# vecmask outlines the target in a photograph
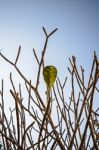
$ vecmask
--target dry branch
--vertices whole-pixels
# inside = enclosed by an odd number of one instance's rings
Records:
[[[28,102],[27,106],[24,102],[22,91],[22,87],[19,83],[19,89],[16,88],[14,81],[12,77],[12,73],[10,73],[10,82],[13,87],[9,90],[13,100],[14,100],[14,104],[13,108],[10,108],[9,120],[7,117],[5,107],[5,103],[6,99],[3,98],[5,93],[4,88],[4,83],[3,78],[1,84],[0,97],[1,95],[0,102],[0,144],[1,148],[9,150],[11,149],[18,150],[27,150],[34,149],[32,150],[40,149],[45,150],[49,149],[54,150],[59,149],[64,150],[68,149],[69,150],[73,149],[78,150],[94,149],[99,150],[99,107],[94,108],[94,97],[95,93],[99,94],[99,90],[97,86],[99,77],[99,62],[95,52],[94,51],[94,56],[92,62],[92,66],[90,72],[87,87],[85,84],[85,77],[84,70],[82,66],[80,66],[80,73],[77,67],[77,62],[76,57],[69,58],[70,64],[71,65],[68,69],[70,74],[71,81],[70,82],[70,94],[67,101],[65,97],[66,86],[65,86],[68,81],[67,76],[64,80],[63,85],[58,76],[55,85],[52,89],[47,106],[45,105],[44,100],[46,97],[46,93],[44,90],[45,96],[44,98],[41,97],[41,93],[38,90],[38,86],[41,86],[40,82],[42,74],[42,70],[44,66],[45,62],[44,63],[46,51],[49,38],[57,31],[57,28],[48,34],[45,28],[43,26],[43,31],[46,37],[44,45],[42,52],[41,58],[39,60],[35,50],[33,48],[33,53],[37,63],[38,70],[37,74],[36,85],[33,85],[31,80],[28,80],[18,67],[17,65],[20,55],[21,49],[20,45],[18,51],[15,61],[13,62],[6,57],[1,53],[0,54],[1,58],[14,67],[14,68],[18,73],[22,80],[24,81],[25,91],[28,95],[26,98]],[[50,107],[51,111],[48,111]],[[53,114],[56,113],[56,116]]]

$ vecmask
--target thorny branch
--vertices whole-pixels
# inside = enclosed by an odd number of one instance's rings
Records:
[[[71,81],[70,82],[70,94],[67,100],[65,96],[66,87],[66,83],[69,82],[67,76],[64,81],[63,86],[58,76],[55,85],[51,91],[50,103],[52,108],[51,107],[51,111],[48,111],[49,106],[44,104],[44,99],[46,99],[46,93],[44,90],[45,96],[44,98],[41,97],[41,93],[38,90],[38,86],[41,86],[40,81],[41,81],[42,71],[45,63],[44,61],[49,38],[57,31],[57,28],[48,34],[45,28],[43,26],[43,31],[46,38],[45,41],[40,60],[39,60],[35,49],[33,49],[33,53],[37,63],[38,70],[37,74],[36,85],[33,85],[31,80],[28,80],[25,76],[21,71],[17,65],[20,56],[21,50],[21,46],[19,46],[18,52],[15,61],[13,62],[6,57],[0,52],[0,56],[8,63],[13,66],[20,76],[24,82],[25,89],[27,94],[28,94],[27,99],[28,103],[26,106],[24,98],[24,94],[22,94],[22,87],[20,83],[18,91],[16,87],[12,77],[12,72],[10,75],[10,81],[12,88],[9,90],[13,100],[14,100],[14,104],[13,108],[9,108],[10,110],[9,119],[7,118],[5,106],[5,102],[4,93],[5,95],[4,86],[4,82],[2,78],[0,94],[1,98],[0,99],[0,147],[6,150],[14,149],[15,150],[31,150],[29,149],[37,150],[35,149],[44,150],[50,149],[53,150],[57,149],[66,150],[73,150],[71,149],[79,150],[94,149],[99,150],[99,107],[97,107],[95,111],[94,104],[95,99],[94,97],[95,93],[99,94],[98,84],[99,74],[99,62],[95,52],[94,51],[94,55],[92,65],[90,72],[87,87],[85,84],[85,77],[84,70],[82,66],[80,66],[81,70],[79,71],[76,64],[76,59],[73,55],[69,60],[71,65],[68,69],[70,74]],[[54,115],[55,112],[58,115]]]

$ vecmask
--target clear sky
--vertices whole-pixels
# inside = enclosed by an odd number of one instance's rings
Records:
[[[0,0],[0,49],[4,48],[3,49],[2,53],[12,60],[15,58],[19,44],[22,46],[22,52],[21,57],[22,61],[20,61],[20,66],[27,76],[31,78],[33,77],[32,68],[28,65],[35,62],[32,53],[32,49],[35,48],[39,56],[40,56],[43,45],[45,39],[42,27],[43,25],[47,30],[49,32],[58,27],[58,31],[49,39],[49,43],[46,55],[46,64],[51,64],[55,65],[58,69],[59,76],[62,80],[65,77],[66,73],[65,74],[68,64],[69,66],[68,57],[75,55],[77,58],[78,65],[82,65],[85,69],[88,74],[90,68],[93,55],[93,52],[95,49],[99,58],[99,0]],[[11,68],[6,64],[3,63],[0,57],[0,62],[1,72],[0,79],[2,79],[6,73],[11,71]]]

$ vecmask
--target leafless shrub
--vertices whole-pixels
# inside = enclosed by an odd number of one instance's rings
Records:
[[[19,90],[17,90],[13,81],[12,74],[10,74],[10,81],[13,88],[9,90],[14,102],[13,110],[11,107],[10,110],[10,121],[7,117],[6,112],[4,106],[5,101],[4,96],[4,83],[2,78],[2,87],[0,91],[0,138],[1,144],[0,142],[1,149],[10,150],[12,149],[17,150],[31,150],[29,149],[38,150],[45,150],[49,149],[51,150],[60,149],[64,150],[69,149],[69,150],[73,149],[78,150],[94,149],[99,150],[99,106],[95,111],[93,106],[94,96],[95,92],[99,93],[99,88],[98,90],[97,84],[99,77],[99,62],[95,52],[94,54],[91,71],[90,72],[87,87],[85,84],[85,80],[84,69],[81,67],[80,73],[76,64],[76,59],[73,55],[69,60],[71,65],[68,69],[71,77],[70,86],[71,86],[70,90],[71,96],[70,94],[69,99],[67,102],[64,94],[65,92],[65,88],[67,81],[67,76],[62,84],[59,78],[57,76],[56,82],[54,86],[51,91],[50,99],[50,103],[46,106],[42,97],[38,89],[40,85],[40,81],[42,74],[42,70],[44,67],[44,62],[46,50],[49,38],[51,36],[55,33],[57,29],[48,34],[43,26],[44,35],[45,33],[46,38],[43,49],[41,59],[39,60],[35,50],[33,48],[33,53],[37,62],[38,67],[38,71],[37,76],[36,85],[33,85],[31,81],[28,80],[18,67],[17,63],[20,56],[21,49],[20,45],[18,51],[15,61],[16,62],[12,62],[1,53],[0,52],[0,56],[7,62],[14,67],[24,82],[25,87],[28,94],[27,100],[29,104],[25,105],[24,103],[21,86],[19,83]],[[54,118],[54,113],[57,115]],[[44,90],[45,96],[46,98],[46,93]],[[48,111],[50,106],[50,111]],[[27,120],[29,116],[29,121]]]

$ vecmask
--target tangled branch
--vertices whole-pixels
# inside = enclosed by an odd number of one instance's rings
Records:
[[[0,147],[8,150],[12,149],[17,150],[28,150],[32,149],[35,150],[37,149],[42,150],[49,149],[54,150],[58,148],[64,150],[69,149],[69,150],[73,149],[78,150],[85,150],[89,148],[99,150],[99,106],[95,111],[94,106],[94,96],[96,92],[99,94],[99,90],[97,86],[99,77],[99,62],[95,52],[94,51],[94,55],[92,65],[90,72],[87,87],[85,84],[85,77],[84,70],[81,65],[81,70],[79,71],[76,64],[76,59],[73,55],[71,59],[69,57],[70,65],[71,65],[68,69],[71,78],[70,85],[70,95],[67,100],[65,96],[66,85],[68,81],[67,77],[65,78],[63,86],[58,76],[55,83],[52,89],[50,99],[51,104],[50,106],[51,111],[48,111],[48,106],[45,105],[44,100],[41,96],[41,94],[38,89],[41,84],[42,69],[43,69],[45,64],[44,60],[48,42],[50,37],[57,31],[57,28],[48,34],[45,28],[43,26],[43,31],[46,37],[40,61],[38,57],[35,49],[33,49],[33,53],[37,63],[38,69],[36,81],[36,85],[32,84],[31,80],[28,80],[18,67],[17,64],[20,56],[21,50],[21,46],[19,46],[18,52],[15,61],[13,62],[6,57],[1,53],[0,54],[1,58],[14,67],[25,84],[24,84],[26,91],[25,91],[28,95],[27,100],[29,104],[25,105],[23,98],[21,85],[19,83],[19,91],[16,87],[12,77],[12,72],[10,75],[10,82],[12,86],[12,89],[10,89],[10,93],[14,102],[13,108],[10,108],[10,119],[7,118],[6,111],[4,105],[5,101],[4,96],[4,82],[2,78],[2,83],[0,93],[1,98],[0,101]],[[54,118],[54,111],[57,114]],[[46,99],[46,92],[44,91]],[[30,120],[28,122],[28,115]]]

